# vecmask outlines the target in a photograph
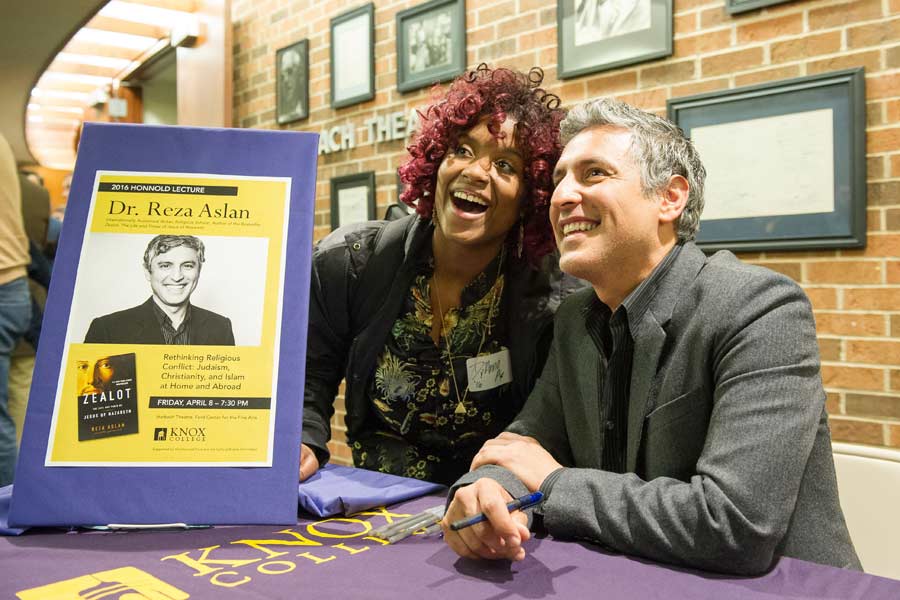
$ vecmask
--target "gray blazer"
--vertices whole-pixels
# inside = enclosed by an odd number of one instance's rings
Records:
[[[595,541],[622,552],[714,571],[751,574],[768,570],[779,555],[860,570],[838,499],[813,316],[806,296],[792,280],[768,270],[743,264],[727,251],[708,258],[693,244],[688,242],[659,286],[642,321],[631,325],[635,344],[628,413],[626,474],[616,474],[600,470],[603,435],[597,348],[586,331],[584,314],[594,290],[581,290],[563,303],[556,316],[554,341],[541,378],[509,431],[535,437],[564,467],[543,506],[544,524],[552,536]],[[491,465],[464,477],[461,485],[486,474],[498,480],[516,497],[528,490],[507,470]]]

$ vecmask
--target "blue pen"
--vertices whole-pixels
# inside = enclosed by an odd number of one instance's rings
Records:
[[[524,509],[535,505],[543,501],[543,493],[539,492],[530,493],[515,499],[507,504],[507,508],[509,512]],[[462,519],[453,522],[449,527],[455,531],[466,528],[486,520],[487,518],[483,512],[468,518]]]

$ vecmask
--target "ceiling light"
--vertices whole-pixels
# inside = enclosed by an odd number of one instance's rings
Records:
[[[111,112],[109,105],[110,88],[129,78],[156,55],[180,43],[188,45],[200,35],[201,27],[194,10],[197,3],[184,0],[107,0],[97,14],[96,22],[90,22],[70,39],[66,49],[58,53],[33,89],[26,112],[26,139],[35,157],[43,164],[52,168],[71,169],[76,155],[65,135],[67,131],[74,131],[82,118],[89,120]],[[107,105],[98,107],[104,101]]]
[[[26,108],[30,111],[40,111],[44,110],[48,111],[59,112],[74,114],[81,116],[83,113],[83,109],[78,107],[64,106],[44,105],[37,103],[29,103]]]
[[[65,63],[120,69],[124,67],[129,63],[129,59],[124,59],[101,56],[60,52],[56,57],[56,61],[67,62]]]
[[[166,28],[171,27],[172,23],[192,14],[180,11],[113,0],[97,13],[102,16],[114,18],[126,21],[158,26]]]
[[[58,118],[39,116],[41,115],[28,115],[28,121],[34,123],[41,123],[45,125],[64,125],[73,127],[80,123],[80,119],[68,119],[57,117]]]
[[[43,83],[46,81],[57,81],[88,84],[93,85],[103,85],[108,84],[111,78],[99,76],[70,73],[54,72],[46,71],[39,82]]]
[[[87,93],[57,90],[37,90],[37,95],[33,90],[32,94],[42,98],[56,98],[76,100],[86,102],[91,99],[91,95]]]
[[[143,50],[151,46],[157,42],[156,38],[123,33],[113,32],[89,28],[83,28],[71,38],[75,41],[122,47],[137,50]]]

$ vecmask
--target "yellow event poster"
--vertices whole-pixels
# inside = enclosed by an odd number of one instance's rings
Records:
[[[97,171],[80,255],[53,408],[45,466],[272,466],[276,397],[291,181],[288,177],[255,177],[200,174]]]

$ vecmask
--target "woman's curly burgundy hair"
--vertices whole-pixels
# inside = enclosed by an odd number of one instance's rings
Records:
[[[455,79],[444,97],[428,108],[424,113],[419,113],[422,123],[420,131],[408,149],[411,158],[397,170],[405,187],[400,199],[426,218],[432,218],[436,182],[438,169],[448,150],[453,148],[461,135],[486,118],[489,131],[496,136],[500,135],[500,127],[507,118],[515,119],[515,143],[525,162],[524,185],[526,190],[521,207],[524,221],[523,256],[534,265],[555,247],[548,215],[550,199],[553,191],[552,172],[561,152],[559,140],[559,124],[565,116],[558,97],[542,89],[543,71],[535,66],[526,74],[504,68],[492,69],[483,64]],[[508,237],[508,243],[517,245],[519,225],[515,225]]]

